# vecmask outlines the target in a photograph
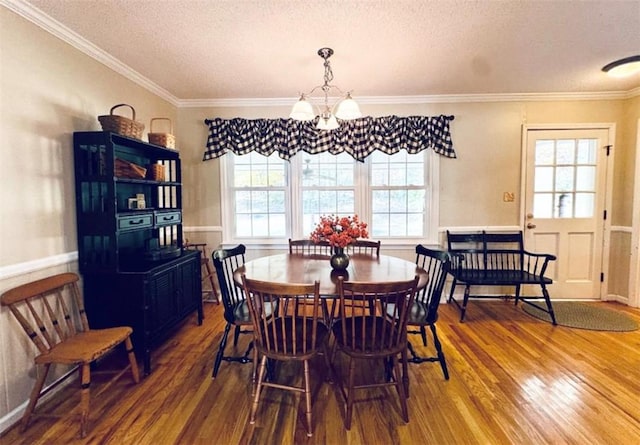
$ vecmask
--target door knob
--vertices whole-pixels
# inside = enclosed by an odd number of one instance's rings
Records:
[[[536,224],[530,223],[528,223],[526,227],[529,229],[533,229],[537,227]]]

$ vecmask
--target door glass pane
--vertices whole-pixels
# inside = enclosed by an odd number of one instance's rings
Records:
[[[534,217],[539,218],[551,218],[553,215],[552,194],[548,193],[535,193],[534,196],[533,209]]]
[[[565,193],[555,194],[554,217],[559,218],[571,218],[573,215],[573,211],[572,194]]]
[[[574,177],[573,178],[574,171],[574,167],[556,167],[556,182],[555,187],[556,191],[573,191],[573,187]]]
[[[535,167],[535,177],[534,192],[544,192],[553,190],[553,167]]]
[[[596,165],[596,139],[579,139],[578,141],[577,158],[577,164],[589,164]]]
[[[576,196],[575,217],[580,218],[589,218],[594,216],[595,197],[595,193],[577,193]]]
[[[556,164],[573,164],[575,159],[575,140],[571,139],[557,141],[556,160]]]
[[[536,140],[535,155],[535,165],[552,165],[554,160],[554,140]]]
[[[595,175],[596,171],[595,167],[589,166],[583,166],[581,167],[577,167],[576,182],[576,187],[575,187],[577,191],[595,191]]]

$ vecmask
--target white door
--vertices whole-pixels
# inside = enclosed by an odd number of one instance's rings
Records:
[[[603,246],[605,223],[605,208],[607,160],[609,149],[609,129],[542,130],[526,129],[526,176],[524,217],[525,245],[528,251],[553,253],[558,258],[551,265],[546,275],[552,278],[554,283],[549,289],[552,298],[571,299],[600,299],[603,268]]]

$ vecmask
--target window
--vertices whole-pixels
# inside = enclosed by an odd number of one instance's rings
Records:
[[[356,215],[369,224],[370,238],[383,239],[388,243],[407,244],[437,242],[437,210],[434,186],[437,180],[437,156],[426,150],[418,154],[409,154],[403,150],[391,155],[376,151],[361,164],[345,153],[334,155],[326,152],[314,155],[303,152],[295,156],[287,163],[274,154],[268,157],[253,152],[242,156],[227,154],[222,159],[222,203],[224,219],[224,240],[230,242],[279,244],[290,238],[307,238],[322,214]]]
[[[537,218],[589,218],[593,216],[595,207],[596,179],[596,156],[598,139],[561,139],[553,140],[541,139],[536,141],[535,154],[534,199],[533,203],[534,213]]]

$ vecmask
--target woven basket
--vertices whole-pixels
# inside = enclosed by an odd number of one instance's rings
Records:
[[[173,133],[173,128],[172,121],[168,118],[151,118],[148,136],[149,143],[173,149],[175,148],[175,136],[171,133]],[[169,122],[169,133],[153,133],[153,122],[159,120],[165,120]]]
[[[144,124],[135,121],[135,109],[131,106],[127,104],[119,104],[112,107],[109,115],[97,116],[100,122],[104,131],[106,131],[141,140],[144,128]],[[130,119],[122,116],[114,115],[113,112],[115,109],[123,106],[131,108],[132,114],[132,118]]]
[[[149,164],[147,171],[147,179],[150,179],[158,181],[165,181],[165,168],[163,165],[155,163],[157,164]]]
[[[119,158],[115,158],[115,175],[116,177],[132,179],[143,179],[146,177],[147,169],[131,162]]]

